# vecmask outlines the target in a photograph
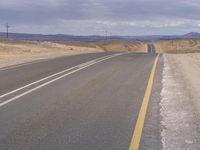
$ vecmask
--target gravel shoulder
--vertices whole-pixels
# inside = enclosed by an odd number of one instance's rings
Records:
[[[199,146],[200,140],[200,92],[199,94],[200,86],[200,54],[196,53],[192,54],[164,54],[164,64],[162,84],[161,99],[160,106],[161,104],[161,110],[162,122],[161,120],[162,128],[162,134],[161,132],[163,147],[164,150],[196,150],[200,149],[200,144]]]

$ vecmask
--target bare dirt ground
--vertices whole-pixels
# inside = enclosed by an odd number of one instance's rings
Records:
[[[163,146],[164,150],[199,150],[200,148],[200,97],[200,53],[196,53],[192,54],[164,54],[164,65],[162,85],[163,87],[161,94],[161,111],[162,121],[161,123],[163,127],[162,134],[162,138]]]
[[[71,42],[66,43],[52,42],[42,41],[44,42],[38,41],[27,41],[11,40],[7,40],[1,39],[0,42],[0,67],[3,67],[18,64],[42,59],[53,58],[68,55],[74,55],[83,53],[102,52],[103,52],[103,50],[97,47],[91,46],[85,45],[87,44],[79,43],[77,42],[76,44]]]
[[[102,52],[107,51],[131,51],[144,52],[146,51],[145,47],[145,43],[140,41],[111,41],[89,42],[83,42],[57,41],[53,42],[45,41],[30,41],[14,40],[12,39],[8,40],[4,39],[0,39],[0,68],[12,65],[24,63],[42,59],[53,58],[61,56],[70,55],[74,55],[84,53]]]
[[[178,39],[174,40],[159,40],[154,42],[154,44],[156,48],[157,52],[164,53],[162,52],[173,53],[189,53],[200,52],[200,39]]]
[[[146,52],[146,47],[145,42],[141,41],[133,40],[114,40],[110,41],[106,41],[96,42],[94,44],[106,51],[125,51],[142,52]]]

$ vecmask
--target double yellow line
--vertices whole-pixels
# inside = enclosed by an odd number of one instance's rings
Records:
[[[135,128],[131,142],[129,149],[130,150],[138,150],[139,148],[142,132],[144,125],[145,118],[147,111],[148,105],[152,90],[153,86],[154,78],[155,74],[158,61],[159,57],[159,56],[158,54],[154,62],[149,79],[145,93],[142,104],[139,114],[136,124]]]

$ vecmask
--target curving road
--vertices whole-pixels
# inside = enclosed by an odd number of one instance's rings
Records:
[[[12,67],[0,70],[0,149],[3,150],[92,150],[128,150],[130,145],[137,120],[151,71],[153,65],[157,54],[131,53],[96,53],[65,57]],[[153,90],[140,143],[140,149],[152,149],[156,150],[161,148],[161,141],[159,135],[159,116],[153,115],[159,108],[156,100],[157,96],[154,91],[158,91],[160,84],[160,76],[162,65],[162,57],[160,57],[157,68]]]

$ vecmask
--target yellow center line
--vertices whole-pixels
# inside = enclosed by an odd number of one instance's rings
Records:
[[[148,82],[147,86],[143,100],[142,104],[138,117],[135,128],[132,139],[130,145],[129,150],[138,150],[139,148],[139,146],[141,138],[143,128],[146,114],[147,112],[148,105],[152,90],[153,86],[154,78],[155,74],[158,61],[159,57],[159,56],[158,54],[154,62],[151,72]]]

